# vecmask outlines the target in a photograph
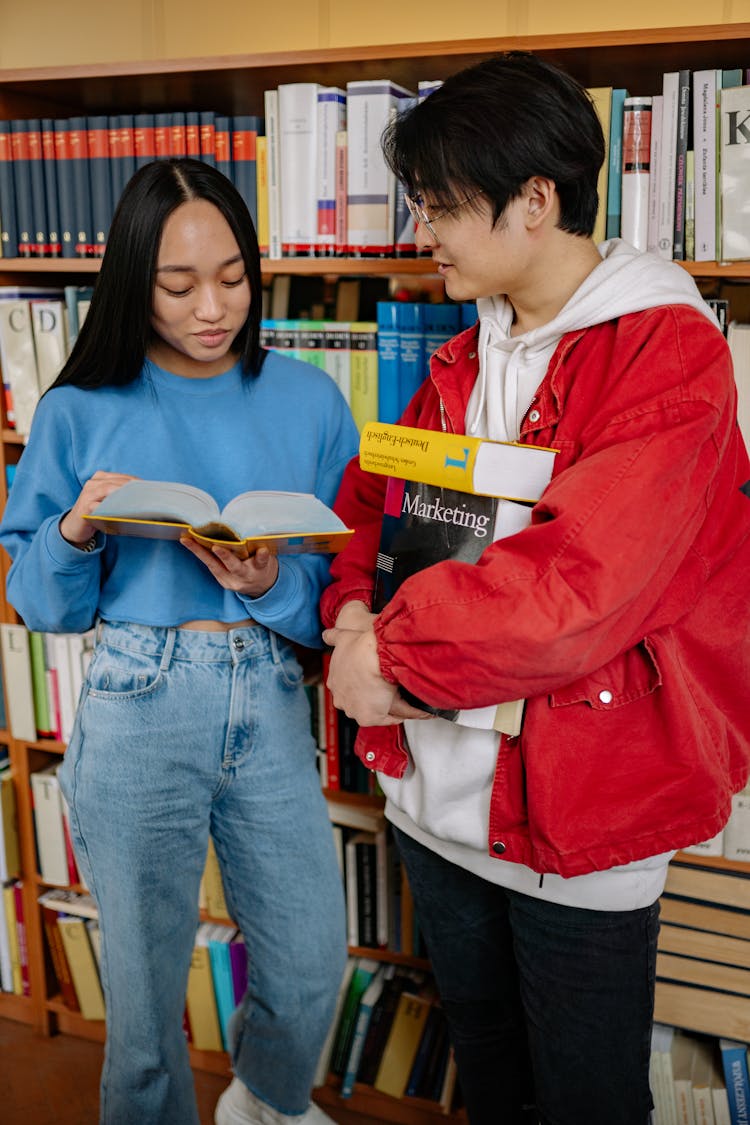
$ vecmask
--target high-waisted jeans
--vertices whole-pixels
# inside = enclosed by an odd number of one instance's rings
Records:
[[[450,1029],[465,1106],[472,1125],[648,1125],[651,1102],[648,1077],[658,928],[658,903],[640,910],[617,912],[587,910],[558,905],[503,888],[448,862],[399,830],[395,832]]]
[[[343,894],[330,825],[315,765],[315,751],[300,666],[290,645],[260,625],[217,633],[108,623],[99,626],[99,636],[61,773],[61,786],[70,806],[72,834],[82,873],[98,903],[102,939],[101,972],[107,1012],[107,1040],[101,1086],[101,1125],[199,1125],[183,1023],[186,987],[198,917],[199,886],[211,832],[219,859],[230,914],[244,935],[249,959],[248,991],[230,1026],[233,1071],[256,1095],[285,1114],[300,1114],[307,1108],[314,1070],[330,1023],[346,956]]]

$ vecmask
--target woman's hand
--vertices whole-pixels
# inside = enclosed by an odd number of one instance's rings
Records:
[[[218,546],[209,549],[188,536],[181,538],[182,545],[204,564],[219,584],[226,589],[247,596],[257,598],[267,592],[275,583],[279,570],[277,558],[267,548],[262,547],[246,559],[239,559],[231,550]]]
[[[126,483],[137,478],[130,475],[101,471],[97,471],[84,485],[73,507],[60,520],[59,528],[64,539],[75,546],[84,546],[91,539],[94,529],[91,523],[82,518],[86,515],[90,515],[102,500]]]

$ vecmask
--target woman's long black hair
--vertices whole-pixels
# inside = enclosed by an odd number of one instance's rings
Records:
[[[257,235],[246,204],[232,183],[213,167],[196,159],[157,160],[140,168],[127,183],[114,214],[101,267],[88,312],[71,353],[53,386],[73,385],[88,389],[126,384],[138,378],[153,337],[151,324],[155,271],[163,227],[170,214],[185,201],[206,200],[217,207],[228,223],[240,249],[250,286],[251,302],[248,317],[234,342],[233,350],[237,353],[244,372],[257,376],[267,353],[260,346],[260,331],[262,283]]]

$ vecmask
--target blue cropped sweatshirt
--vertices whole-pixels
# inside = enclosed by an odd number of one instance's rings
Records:
[[[84,483],[99,469],[151,479],[186,482],[210,493],[221,508],[236,495],[247,490],[277,489],[313,493],[329,506],[333,503],[344,467],[357,450],[358,436],[347,403],[325,371],[271,352],[258,376],[243,375],[238,364],[222,375],[199,379],[177,376],[146,361],[139,377],[129,385],[88,390],[67,386],[48,391],[37,408],[28,444],[22,455],[0,527],[0,542],[12,558],[6,596],[30,629],[52,632],[79,632],[90,628],[96,619],[175,627],[189,620],[235,621],[249,616],[270,629],[307,647],[321,647],[318,599],[328,579],[328,557],[318,555],[281,556],[276,584],[258,599],[224,590],[198,560],[177,542],[97,535],[97,548],[89,554],[64,541],[59,530],[60,518],[72,507]]]

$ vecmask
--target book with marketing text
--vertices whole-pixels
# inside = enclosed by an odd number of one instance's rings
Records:
[[[173,539],[189,536],[206,546],[220,545],[230,549],[244,559],[262,546],[275,553],[338,552],[353,534],[326,505],[312,494],[280,491],[254,491],[239,494],[221,509],[210,495],[199,488],[176,482],[132,480],[113,492],[86,518],[98,529],[111,534],[120,534],[144,538]]]

